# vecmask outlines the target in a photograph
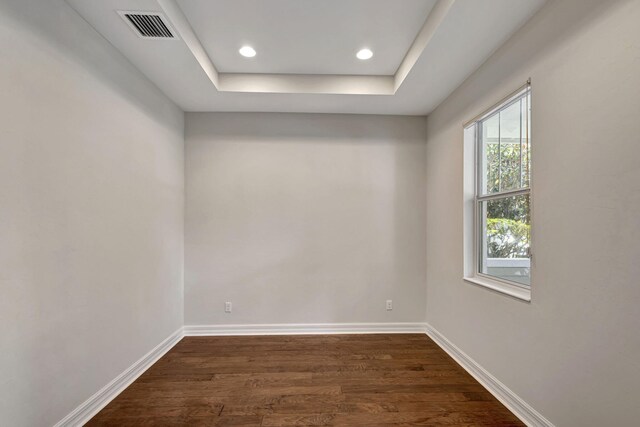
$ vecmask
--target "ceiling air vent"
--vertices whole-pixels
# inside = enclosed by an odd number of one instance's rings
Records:
[[[124,20],[135,32],[140,37],[146,39],[177,39],[176,32],[175,32],[164,15],[157,12],[140,12],[118,11],[119,14]]]

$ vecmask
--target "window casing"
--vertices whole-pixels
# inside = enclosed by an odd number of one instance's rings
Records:
[[[497,105],[470,122],[465,129],[465,280],[526,300],[530,300],[531,272],[531,122],[531,89],[529,83]]]

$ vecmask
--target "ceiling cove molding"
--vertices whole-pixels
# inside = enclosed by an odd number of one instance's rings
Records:
[[[220,85],[217,90],[229,92],[274,93],[340,94],[363,95],[373,94],[378,95],[391,95],[395,93],[393,76],[331,75],[278,74],[250,74],[224,73],[219,75]]]
[[[424,24],[415,39],[397,70],[394,76],[394,93],[399,88],[425,49],[440,25],[444,20],[455,0],[439,0],[430,12]]]
[[[208,55],[183,12],[175,0],[157,0],[159,5],[171,22],[205,73],[209,78],[215,87],[220,90],[219,74],[213,63]]]
[[[394,75],[367,76],[363,75],[331,75],[219,73],[194,31],[185,15],[175,0],[157,0],[159,5],[191,52],[202,69],[219,92],[264,93],[300,94],[382,95],[394,95],[410,72],[443,21],[455,0],[439,0],[430,12],[422,27]]]

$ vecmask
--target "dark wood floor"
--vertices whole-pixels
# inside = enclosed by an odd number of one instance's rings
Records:
[[[88,426],[144,426],[148,425],[239,426],[357,425],[370,427],[386,425],[405,426],[413,425],[484,426],[520,426],[524,425],[424,334],[397,335],[266,336],[250,337],[186,337],[89,422]]]

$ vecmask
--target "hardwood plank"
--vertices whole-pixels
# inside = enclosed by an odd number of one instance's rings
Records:
[[[513,422],[484,416],[477,416],[467,413],[449,413],[445,414],[422,412],[401,413],[356,414],[328,414],[324,413],[299,415],[279,414],[265,415],[262,422],[262,426],[320,426],[335,425],[364,426],[405,424],[414,425],[444,425],[451,426],[472,425],[497,426],[518,425]]]
[[[233,426],[358,425],[370,427],[384,425],[522,426],[521,422],[427,337],[421,334],[362,335],[221,337],[187,337],[182,340],[90,421],[88,426]]]

